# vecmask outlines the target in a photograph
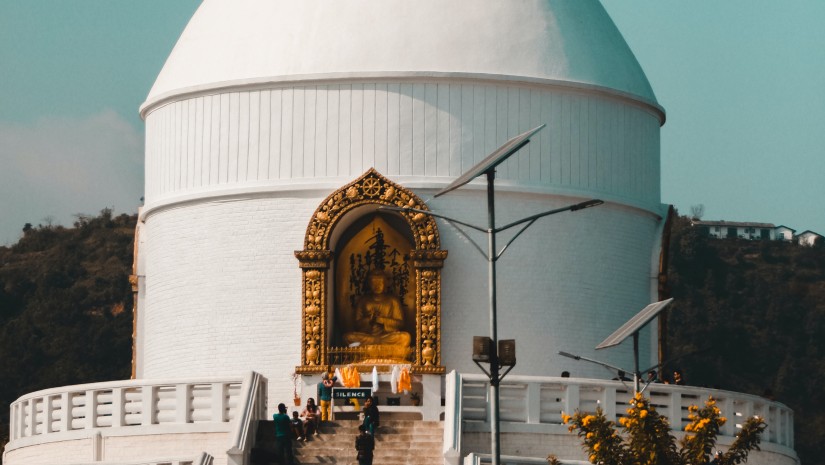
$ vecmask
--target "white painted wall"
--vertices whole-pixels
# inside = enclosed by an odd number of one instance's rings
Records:
[[[300,362],[300,269],[292,252],[302,249],[304,229],[313,211],[329,192],[310,191],[198,201],[150,212],[145,221],[151,239],[146,248],[146,290],[143,320],[143,378],[234,375],[251,369],[269,378],[270,406],[292,399],[291,373]],[[597,354],[592,349],[622,323],[655,298],[654,247],[661,222],[651,213],[618,205],[610,204],[574,213],[565,213],[540,221],[514,243],[499,263],[499,337],[518,339],[519,364],[513,373],[553,375],[567,369],[578,376],[607,377],[606,371],[556,356],[559,349],[632,367],[631,347],[621,347]],[[442,247],[450,251],[443,273],[442,354],[448,370],[476,371],[469,358],[472,336],[489,334],[486,261],[467,242],[442,223]],[[498,198],[499,224],[581,200],[534,194],[502,192]],[[430,202],[433,210],[483,224],[486,211],[483,192],[472,187]],[[651,358],[649,337],[642,337],[643,362]],[[418,193],[427,199],[434,192],[423,190]]]

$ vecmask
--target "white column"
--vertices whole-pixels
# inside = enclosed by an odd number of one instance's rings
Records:
[[[681,431],[684,425],[682,423],[682,412],[681,407],[682,401],[680,392],[674,390],[670,396],[670,403],[667,414],[671,427],[675,431]]]
[[[580,404],[580,389],[579,385],[572,384],[568,384],[565,389],[564,400],[564,414],[571,415],[579,408]]]
[[[60,402],[61,404],[61,411],[62,415],[60,421],[60,431],[63,432],[69,431],[72,429],[72,425],[71,421],[73,416],[72,409],[71,395],[67,391],[61,394]]]
[[[602,395],[602,406],[601,406],[605,416],[608,420],[615,421],[616,419],[616,388],[612,386],[608,386],[603,389]]]
[[[421,374],[422,392],[422,418],[426,421],[438,421],[440,417],[441,407],[441,375],[433,375]]]
[[[526,397],[526,422],[529,424],[536,424],[540,423],[541,411],[541,384],[537,382],[531,382],[527,384]]]
[[[52,396],[44,396],[43,415],[43,424],[42,433],[47,434],[52,432],[53,410]]]
[[[211,388],[212,419],[213,422],[221,423],[224,422],[226,405],[225,386],[223,383],[212,383]]]
[[[124,397],[124,392],[123,388],[117,387],[112,389],[112,409],[111,413],[112,417],[112,426],[113,428],[125,426]]]
[[[141,393],[141,412],[142,414],[141,425],[145,426],[154,424],[156,423],[155,406],[155,386],[142,386]]]
[[[35,435],[35,424],[36,426],[35,418],[36,412],[34,399],[27,400],[26,411],[26,415],[29,421],[28,422],[26,436],[30,437]]]
[[[733,407],[733,401],[729,398],[726,398],[717,400],[717,405],[721,411],[721,415],[729,420],[719,429],[722,435],[729,436],[734,436],[735,432],[735,428],[736,416]]]
[[[85,393],[85,429],[93,429],[96,427],[97,405],[97,399],[96,392],[92,390],[87,390]]]
[[[175,407],[176,411],[176,423],[188,423],[190,418],[191,402],[190,389],[190,385],[186,384],[178,384],[176,387],[176,403]]]

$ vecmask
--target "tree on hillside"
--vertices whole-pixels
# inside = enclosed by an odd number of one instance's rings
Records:
[[[22,238],[12,247],[0,247],[0,371],[4,376],[0,388],[0,404],[7,406],[21,395],[50,387],[128,378],[131,371],[132,292],[128,279],[131,269],[136,216],[122,215],[114,217],[108,208],[96,217],[88,217],[75,223],[73,228],[49,225],[33,227],[27,224]],[[3,436],[7,438],[8,426],[4,424]]]

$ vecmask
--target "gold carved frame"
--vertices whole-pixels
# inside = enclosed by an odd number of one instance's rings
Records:
[[[303,250],[294,252],[302,272],[302,338],[301,365],[295,369],[297,373],[318,373],[326,371],[329,365],[327,350],[328,344],[326,327],[330,310],[327,297],[333,288],[328,278],[333,255],[329,243],[332,233],[339,221],[345,214],[358,207],[368,205],[381,205],[429,210],[426,204],[414,193],[390,181],[372,168],[359,178],[335,191],[324,200],[313,214],[306,231]],[[409,212],[398,212],[410,227],[416,247],[410,252],[410,262],[414,269],[416,298],[415,302],[416,330],[412,364],[412,373],[445,373],[445,368],[441,364],[441,270],[448,251],[441,250],[439,232],[433,217],[421,213]]]

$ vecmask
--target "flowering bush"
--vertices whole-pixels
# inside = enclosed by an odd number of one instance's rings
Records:
[[[667,418],[659,414],[646,398],[640,394],[636,394],[624,416],[619,419],[620,432],[615,422],[607,420],[600,408],[593,414],[577,412],[573,415],[562,414],[562,419],[572,433],[576,430],[591,463],[603,465],[699,465],[710,464],[718,433],[727,420],[721,413],[713,398],[708,399],[702,409],[694,405],[689,408],[689,423],[685,428],[686,433],[678,449]],[[718,454],[713,460],[714,465],[734,465],[746,462],[749,450],[759,450],[760,436],[767,425],[758,417],[751,417],[744,424],[736,439],[727,452]],[[547,461],[552,465],[560,464],[555,456],[550,455]]]

